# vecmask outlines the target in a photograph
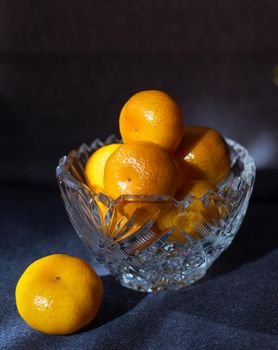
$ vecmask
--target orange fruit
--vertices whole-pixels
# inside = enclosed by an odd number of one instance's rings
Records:
[[[91,266],[81,259],[74,257],[61,254],[53,254],[35,261],[24,271],[17,284],[15,293],[17,310],[21,316],[29,326],[44,333],[65,335],[76,331],[90,323],[94,318],[98,311],[102,301],[103,293],[103,288],[101,280]]]
[[[96,150],[88,159],[86,163],[85,170],[85,178],[88,185],[93,191],[98,193],[100,192],[104,192],[104,185],[103,181],[105,164],[107,160],[114,151],[118,148],[120,144],[110,144],[102,147]]]
[[[210,202],[207,207],[204,206],[200,198],[205,195],[208,191],[218,192],[218,188],[207,181],[203,180],[198,181],[188,181],[184,187],[180,199],[184,199],[192,194],[195,197],[188,207],[184,209],[183,205],[172,206],[172,208],[162,215],[157,221],[156,225],[160,231],[166,231],[173,227],[175,228],[174,232],[169,236],[168,241],[176,241],[181,243],[186,242],[186,237],[180,232],[180,228],[193,238],[197,239],[201,238],[199,231],[200,227],[205,223],[220,220],[220,214],[216,204]]]
[[[174,195],[176,187],[176,182],[177,172],[175,164],[167,151],[161,147],[154,143],[150,142],[137,141],[123,144],[110,156],[105,166],[104,179],[105,192],[111,197],[115,199],[122,195],[139,195],[143,196],[150,195]],[[124,237],[130,236],[140,229],[146,224],[156,219],[160,212],[166,211],[167,203],[156,201],[147,201],[145,197],[141,197],[136,202],[133,198],[131,201],[123,200],[117,203],[116,208],[118,214],[117,217],[122,216],[123,224],[128,222],[132,217],[133,223]]]
[[[176,182],[177,172],[176,167],[169,153],[161,147],[154,143],[150,142],[136,141],[138,142],[131,142],[120,145],[114,153],[107,160],[104,173],[104,187],[107,194],[114,199],[122,195],[174,195],[176,188]]]
[[[145,141],[153,142],[170,151],[174,151],[182,138],[183,131],[183,123],[181,110],[175,101],[167,94],[158,90],[148,90],[139,92],[134,95],[126,102],[121,111],[119,123],[121,136],[124,142]]]
[[[206,180],[216,185],[226,178],[229,173],[230,167],[230,156],[228,147],[222,136],[215,130],[210,128],[197,126],[184,127],[184,134],[182,140],[174,154],[174,158],[178,166],[180,177],[178,186],[181,190],[188,180]]]

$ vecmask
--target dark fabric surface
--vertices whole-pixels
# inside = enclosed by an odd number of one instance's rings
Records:
[[[124,288],[110,276],[102,277],[105,291],[104,302],[96,319],[87,327],[76,334],[68,336],[49,336],[30,329],[19,316],[16,310],[14,298],[14,290],[18,279],[25,268],[34,260],[50,253],[64,253],[78,256],[90,261],[89,255],[75,234],[67,217],[57,189],[40,186],[9,186],[1,187],[0,236],[0,288],[1,292],[0,305],[0,349],[171,349],[278,349],[278,239],[276,227],[278,206],[277,199],[278,185],[273,180],[277,178],[277,172],[259,172],[253,198],[245,222],[231,246],[216,262],[201,281],[186,289],[148,294],[140,293]]]

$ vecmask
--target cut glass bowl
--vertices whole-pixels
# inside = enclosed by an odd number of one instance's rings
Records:
[[[230,244],[238,231],[246,212],[253,187],[255,178],[255,163],[244,147],[232,140],[226,138],[231,154],[231,167],[229,176],[219,185],[217,193],[210,191],[200,199],[195,199],[192,194],[182,201],[178,201],[169,196],[143,196],[126,195],[113,200],[101,193],[97,194],[87,187],[84,176],[84,167],[90,154],[100,147],[112,143],[119,142],[114,136],[110,136],[104,143],[97,138],[89,147],[85,143],[77,150],[73,150],[59,161],[56,171],[58,183],[67,212],[76,232],[82,241],[89,249],[93,258],[99,263],[103,264],[122,285],[137,290],[149,292],[166,289],[175,289],[189,285],[201,278],[212,264]],[[217,219],[208,215],[197,220],[194,224],[194,235],[184,231],[181,227],[169,227],[163,233],[157,229],[156,220],[174,207],[178,208],[179,213],[186,215],[193,207],[196,200],[201,200],[202,207],[209,213],[217,211]],[[170,236],[177,229],[184,240],[174,241]]]

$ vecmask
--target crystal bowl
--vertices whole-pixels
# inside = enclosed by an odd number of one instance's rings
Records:
[[[82,241],[89,249],[93,258],[106,267],[115,278],[119,280],[122,285],[140,291],[150,292],[165,289],[175,289],[187,286],[201,278],[212,264],[230,244],[238,231],[245,215],[255,180],[255,163],[244,147],[232,140],[226,138],[231,154],[231,166],[229,176],[219,186],[217,192],[209,191],[200,200],[191,195],[181,202],[169,196],[143,196],[126,195],[113,200],[102,193],[94,193],[86,184],[84,176],[84,168],[89,155],[101,146],[119,141],[112,135],[103,142],[97,139],[89,146],[83,143],[79,149],[70,151],[68,155],[61,158],[56,170],[56,174],[62,198],[67,212],[76,232]],[[162,232],[157,229],[157,219],[173,208],[177,208],[178,212],[186,216],[194,206],[196,200],[201,201],[201,205],[208,214],[217,210],[217,220],[214,215],[201,216],[194,223],[194,235],[185,231],[182,227],[174,226],[168,228]],[[184,240],[172,240],[171,236],[176,229]]]

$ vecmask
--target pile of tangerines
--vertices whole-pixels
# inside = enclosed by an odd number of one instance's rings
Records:
[[[120,114],[119,123],[123,144],[111,144],[100,148],[91,155],[87,162],[85,169],[85,175],[88,186],[96,193],[101,192],[114,199],[122,195],[167,195],[172,196],[179,200],[185,199],[189,194],[193,194],[197,199],[186,212],[174,207],[159,217],[155,226],[156,230],[164,231],[174,226],[183,230],[192,236],[197,237],[195,227],[201,216],[208,216],[201,203],[198,199],[211,190],[217,192],[217,185],[228,175],[230,168],[230,156],[228,147],[223,137],[214,129],[198,126],[184,126],[181,110],[175,101],[166,93],[158,90],[150,90],[137,93],[128,100],[123,107]],[[181,242],[185,240],[179,229],[176,229],[169,239]],[[131,213],[124,213],[128,216]]]
[[[120,116],[120,132],[124,143],[107,145],[94,152],[88,160],[85,170],[87,184],[96,193],[101,192],[114,199],[122,195],[167,195],[181,200],[192,194],[198,199],[210,190],[217,191],[217,185],[228,175],[230,167],[229,151],[224,139],[217,131],[206,127],[184,126],[181,110],[174,100],[166,93],[155,90],[138,92],[128,100],[122,109]],[[61,254],[53,254],[33,262],[24,272],[18,282],[15,293],[17,309],[27,324],[33,328],[49,334],[70,334],[85,326],[93,320],[102,302],[103,288],[101,280],[89,264],[81,259]],[[187,210],[179,210],[179,206],[172,208],[157,218],[155,230],[164,231],[172,226],[180,228],[192,236],[196,236],[194,229],[201,216],[218,216],[213,208],[209,213],[196,199]],[[179,230],[175,230],[169,239],[184,242],[184,237]],[[143,215],[147,207],[143,205],[140,209]],[[131,215],[127,210],[123,215]]]

